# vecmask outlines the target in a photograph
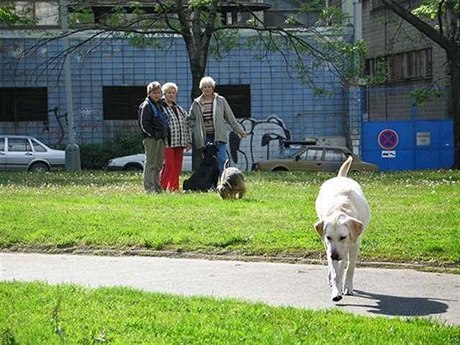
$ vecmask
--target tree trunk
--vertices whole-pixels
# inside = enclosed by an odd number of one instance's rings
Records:
[[[451,98],[450,100],[451,110],[453,120],[454,132],[454,168],[460,169],[460,48],[457,44],[456,46],[454,46],[450,55],[449,63],[450,75],[450,86],[451,90],[450,94]]]
[[[203,37],[193,39],[188,35],[182,35],[183,38],[186,44],[189,59],[190,69],[192,76],[192,80],[191,101],[195,98],[200,95],[199,83],[201,79],[204,75],[206,68],[208,52],[208,48],[210,43],[209,39],[204,38],[206,41],[203,43]]]

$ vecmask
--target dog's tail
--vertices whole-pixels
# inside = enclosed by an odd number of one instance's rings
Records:
[[[229,167],[230,163],[229,159],[227,159],[224,164],[224,169],[225,169]]]
[[[346,177],[351,166],[353,159],[354,158],[350,155],[343,163],[340,168],[337,176],[342,177]]]

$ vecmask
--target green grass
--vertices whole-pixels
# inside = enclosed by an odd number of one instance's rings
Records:
[[[264,344],[268,345],[311,344],[352,344],[359,345],[386,344],[397,345],[416,344],[445,345],[460,343],[460,327],[444,325],[421,319],[404,320],[379,317],[368,318],[344,313],[336,309],[325,311],[311,311],[286,307],[271,307],[261,304],[251,304],[229,299],[216,299],[196,297],[189,298],[142,292],[124,288],[108,288],[90,289],[69,285],[50,286],[42,283],[0,283],[0,344],[135,344]]]
[[[141,174],[96,172],[31,174],[1,172],[0,177],[0,248],[12,250],[25,249],[36,251],[109,250],[148,254],[157,251],[187,252],[249,256],[309,258],[318,258],[323,252],[322,244],[312,225],[315,221],[314,202],[321,183],[334,174],[318,173],[247,173],[247,198],[235,201],[221,200],[216,193],[164,193],[160,195],[146,195],[142,189]],[[460,202],[460,171],[423,171],[419,172],[399,172],[372,174],[351,174],[362,186],[372,209],[372,218],[369,228],[363,237],[360,256],[362,261],[380,261],[410,263],[422,262],[434,266],[458,267],[460,263],[460,239],[458,235]]]
[[[204,193],[147,195],[142,192],[141,174],[95,172],[38,174],[1,172],[0,177],[0,250],[18,250],[64,252],[75,251],[156,254],[163,251],[250,256],[289,258],[318,258],[323,252],[323,247],[312,225],[315,221],[314,202],[321,183],[334,174],[302,173],[247,173],[248,193],[244,200],[223,201],[215,193]],[[0,282],[0,344],[271,344],[459,344],[460,328],[432,322],[428,320],[354,316],[337,310],[313,311],[199,297],[189,298],[136,291],[124,288],[108,288],[90,289],[69,285],[52,286],[40,283]],[[361,256],[362,260],[408,263],[420,262],[432,267],[458,267],[460,262],[460,246],[458,233],[460,201],[460,171],[425,171],[350,175],[361,183],[371,206],[373,217],[369,228],[362,238]]]

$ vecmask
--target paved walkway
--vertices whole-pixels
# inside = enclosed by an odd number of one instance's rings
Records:
[[[74,283],[90,287],[107,286],[127,286],[148,291],[161,292],[188,296],[197,295],[224,298],[230,297],[278,306],[280,305],[311,309],[324,309],[337,307],[345,311],[370,316],[428,317],[450,324],[460,325],[460,276],[451,274],[426,273],[408,269],[379,269],[358,267],[355,272],[355,288],[357,293],[353,296],[346,296],[338,303],[330,302],[330,290],[326,283],[327,267],[319,265],[241,262],[237,261],[216,261],[152,257],[114,257],[100,256],[0,253],[0,280],[45,281],[51,284],[64,283]]]

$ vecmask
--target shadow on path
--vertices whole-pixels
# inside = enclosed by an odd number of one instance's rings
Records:
[[[376,301],[376,305],[344,304],[338,304],[338,306],[348,306],[369,308],[368,312],[376,314],[391,316],[423,316],[446,313],[448,308],[447,304],[440,302],[444,300],[416,297],[404,297],[367,293],[356,289],[354,296],[374,300]]]

